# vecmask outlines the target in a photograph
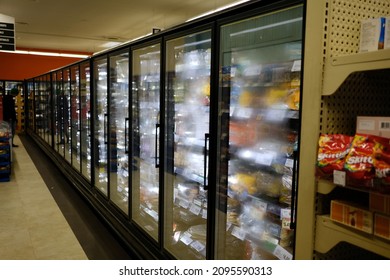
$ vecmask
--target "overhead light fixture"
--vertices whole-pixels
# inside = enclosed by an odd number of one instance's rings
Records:
[[[221,11],[238,5],[247,2],[251,0],[241,0],[221,7],[204,13],[197,16],[191,18],[186,21],[187,22],[189,22],[203,17],[209,15],[216,13]]]
[[[34,51],[16,50],[14,51],[4,51],[2,52],[17,54],[37,55],[44,56],[64,57],[81,58],[86,58],[90,56],[88,55],[77,54],[65,53],[48,52]]]

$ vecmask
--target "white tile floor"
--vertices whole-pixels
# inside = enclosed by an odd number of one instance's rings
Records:
[[[12,150],[13,158],[11,180],[8,182],[0,182],[0,259],[5,260],[85,260],[87,257],[78,241],[61,212],[36,168],[22,144],[16,135],[13,143],[20,145]]]

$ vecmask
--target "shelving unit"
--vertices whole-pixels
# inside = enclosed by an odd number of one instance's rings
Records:
[[[324,133],[354,135],[356,130],[356,117],[360,115],[389,116],[390,112],[388,106],[384,106],[390,102],[388,94],[389,83],[387,78],[390,71],[390,49],[358,54],[360,23],[362,19],[389,15],[390,2],[386,1],[376,1],[362,0],[358,1],[344,0],[342,1],[325,1],[325,14],[324,51],[323,77],[321,93],[320,126],[319,132]],[[320,179],[316,181],[317,212],[315,220],[315,238],[314,251],[325,256],[329,254],[330,256],[324,258],[338,258],[342,256],[351,259],[360,253],[356,250],[364,250],[386,258],[390,258],[390,242],[366,233],[358,231],[333,221],[329,218],[329,202],[334,198],[335,192],[338,188],[342,189],[344,196],[350,194],[351,200],[356,191],[368,196],[369,190],[337,186],[331,181]],[[336,250],[339,243],[347,243],[348,249],[342,248],[343,252]]]
[[[12,153],[10,139],[9,134],[10,136],[10,131],[8,125],[2,125],[0,131],[1,135],[0,136],[0,182],[10,181],[11,171],[11,155]]]
[[[324,72],[324,76],[323,87],[322,95],[330,95],[334,93],[347,78],[350,75],[355,72],[359,72],[382,69],[388,69],[390,65],[390,49],[386,49],[373,52],[361,53],[330,58],[325,64]]]
[[[333,222],[328,215],[317,215],[316,230],[316,241],[315,245],[316,251],[321,253],[325,253],[329,251],[333,248],[340,242],[344,241],[369,251],[385,257],[390,259],[390,243],[372,235],[367,234],[349,228],[340,224]]]

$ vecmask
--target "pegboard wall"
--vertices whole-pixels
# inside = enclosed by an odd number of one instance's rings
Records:
[[[356,117],[360,115],[365,115],[378,116],[385,115],[390,116],[390,79],[390,65],[389,69],[354,73],[349,76],[337,91],[332,95],[322,97],[321,111],[320,130],[323,133],[341,133],[354,135],[356,127]],[[390,0],[334,0],[326,2],[324,29],[324,46],[323,50],[324,60],[337,56],[358,53],[359,49],[360,31],[361,19],[373,18],[384,16],[390,16]]]
[[[326,43],[325,48],[325,55],[330,57],[355,53],[359,52],[360,30],[360,26],[362,19],[373,18],[390,15],[390,0],[334,0],[332,1],[328,1],[326,7],[326,14],[324,38]]]

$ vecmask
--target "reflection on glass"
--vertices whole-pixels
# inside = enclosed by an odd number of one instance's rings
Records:
[[[80,111],[81,133],[81,167],[83,176],[89,180],[87,181],[91,181],[91,140],[90,133],[91,135],[90,120],[90,69],[89,62],[80,64]]]
[[[80,149],[80,104],[79,100],[80,90],[80,79],[79,66],[77,65],[71,68],[71,91],[70,108],[71,130],[71,137],[72,165],[76,170],[80,171],[81,166]]]
[[[70,112],[71,104],[70,105],[71,99],[71,82],[70,69],[68,68],[64,70],[63,76],[64,84],[63,82],[64,89],[64,93],[62,101],[62,105],[63,119],[63,125],[64,129],[63,138],[63,142],[60,144],[64,145],[64,151],[65,159],[71,164],[72,160],[71,155],[72,157],[71,148],[71,116]]]
[[[108,94],[107,89],[107,58],[102,58],[102,59],[94,61],[94,98],[95,96],[94,133],[95,142],[94,151],[94,166],[95,184],[96,188],[106,195],[108,194],[108,190],[107,149],[108,138],[107,133],[108,124],[107,97]]]
[[[209,109],[210,91],[211,33],[207,31],[167,41],[166,107],[166,135],[167,143],[165,149],[165,195],[166,207],[164,215],[166,231],[164,245],[177,259],[206,259],[206,249],[207,193],[205,189],[207,185],[207,157],[210,107]]]
[[[127,144],[128,141],[127,136],[128,121],[129,85],[129,56],[128,52],[116,55],[110,57],[110,127],[109,131],[110,155],[110,200],[128,215],[128,199],[129,195],[128,182],[129,174]]]
[[[132,151],[133,157],[132,161],[133,211],[133,220],[138,224],[156,240],[158,239],[159,203],[159,187],[158,142],[160,131],[159,129],[160,121],[159,117],[160,111],[160,45],[156,45],[133,51],[132,82],[133,103],[132,113]]]
[[[28,104],[27,102],[28,110],[28,120],[29,120],[27,124],[29,128],[33,131],[35,131],[35,126],[34,107],[34,82],[32,81],[28,81],[27,84]]]
[[[221,129],[219,133],[220,170],[218,192],[219,196],[217,216],[217,259],[292,259],[293,251],[294,232],[291,228],[291,205],[295,160],[294,152],[297,148],[299,123],[300,72],[303,8],[300,6],[274,13],[256,17],[223,26],[221,30],[221,72],[219,99],[219,106]]]

